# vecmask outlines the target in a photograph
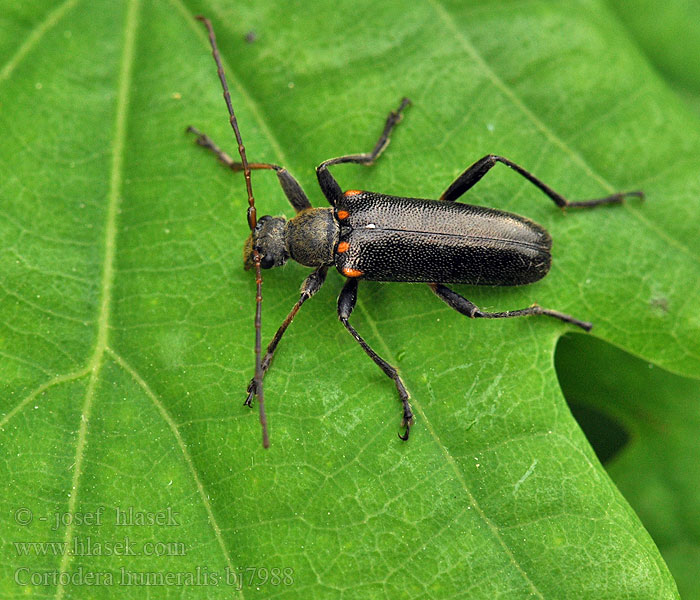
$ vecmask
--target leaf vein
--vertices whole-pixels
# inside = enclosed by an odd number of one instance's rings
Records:
[[[123,368],[142,389],[155,406],[170,429],[177,442],[179,448],[194,480],[199,495],[206,512],[218,543],[231,573],[237,578],[237,574],[232,562],[219,524],[193,459],[188,450],[187,445],[181,433],[178,425],[170,414],[161,400],[137,371],[122,357],[110,348],[105,349],[122,369]],[[234,581],[233,589],[239,588],[236,581]],[[239,589],[239,597],[243,598],[243,591]]]
[[[16,68],[30,51],[38,44],[42,37],[60,21],[66,13],[77,4],[78,0],[66,0],[64,3],[49,13],[43,21],[33,28],[31,32],[12,57],[8,60],[0,71],[0,84],[8,79]]]

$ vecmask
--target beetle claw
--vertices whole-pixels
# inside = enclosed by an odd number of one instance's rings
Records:
[[[247,389],[248,395],[244,402],[244,406],[252,407],[252,402],[256,392],[256,388],[254,378],[249,384]]]

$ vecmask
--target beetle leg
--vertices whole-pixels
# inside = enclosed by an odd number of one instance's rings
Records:
[[[586,331],[590,331],[593,327],[592,323],[579,320],[569,315],[554,310],[543,308],[536,304],[524,309],[510,311],[489,313],[481,311],[478,307],[459,294],[442,284],[433,283],[428,284],[437,296],[452,308],[465,315],[471,318],[507,318],[534,315],[544,315],[556,318],[564,322],[578,326]]]
[[[514,170],[533,184],[555,202],[560,208],[575,207],[591,207],[606,204],[619,204],[627,197],[633,197],[644,198],[643,192],[639,191],[616,193],[602,198],[580,201],[570,201],[556,192],[535,176],[520,166],[506,158],[496,155],[487,155],[476,162],[459,175],[441,196],[439,200],[450,201],[455,201],[478,182],[498,161]]]
[[[368,356],[381,368],[384,373],[394,381],[403,407],[402,427],[405,427],[405,433],[399,436],[403,441],[408,440],[411,426],[414,420],[409,400],[409,395],[401,378],[396,369],[379,356],[365,341],[348,321],[356,303],[358,283],[357,279],[348,279],[341,292],[338,299],[338,316],[342,323],[359,344]]]
[[[292,175],[283,167],[269,163],[249,163],[248,165],[251,170],[260,169],[268,169],[276,171],[281,186],[290,203],[297,212],[307,208],[311,208],[311,204],[300,185]],[[196,135],[196,143],[212,151],[223,164],[234,171],[244,171],[243,166],[241,162],[236,162],[225,152],[218,147],[208,136],[190,125],[186,131]]]
[[[321,266],[311,273],[304,281],[301,287],[301,294],[299,299],[291,310],[267,347],[266,353],[261,362],[261,366],[263,377],[270,366],[273,356],[279,342],[304,302],[313,296],[320,288],[325,280],[328,266]],[[252,406],[252,400],[256,393],[255,379],[253,378],[249,383],[247,390],[247,397],[243,405]]]
[[[383,131],[374,148],[371,152],[344,156],[327,160],[321,163],[316,170],[318,180],[322,191],[332,206],[335,206],[338,199],[342,197],[342,190],[340,186],[328,170],[328,166],[345,163],[357,163],[369,166],[377,159],[388,145],[390,141],[390,135],[395,126],[402,120],[402,110],[412,102],[407,98],[403,98],[399,106],[395,111],[391,111],[387,117]]]

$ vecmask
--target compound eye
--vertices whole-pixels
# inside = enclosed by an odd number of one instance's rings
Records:
[[[273,267],[274,265],[274,260],[272,257],[268,256],[261,256],[261,260],[260,262],[261,268],[265,269],[269,269]]]
[[[256,224],[255,229],[256,232],[262,229],[263,224],[271,218],[270,215],[264,215],[258,219]]]

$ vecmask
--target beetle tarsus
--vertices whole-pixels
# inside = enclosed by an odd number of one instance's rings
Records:
[[[244,402],[244,406],[252,407],[252,403],[256,392],[255,381],[254,379],[250,381],[247,390],[248,395]]]
[[[399,434],[399,438],[406,442],[409,438],[410,430],[414,422],[414,417],[411,411],[410,405],[408,401],[408,397],[402,399],[404,406],[404,414],[401,426],[402,428],[406,428],[404,434]]]
[[[635,190],[637,191],[615,193],[609,196],[597,199],[584,201],[567,201],[566,205],[559,206],[563,210],[570,208],[587,208],[601,205],[618,204],[623,204],[626,198],[634,197],[638,198],[642,201],[644,201],[645,195],[641,190]]]
[[[199,145],[209,150],[216,155],[220,162],[229,168],[235,171],[243,170],[242,163],[236,162],[225,152],[216,145],[211,138],[193,126],[188,126],[185,131],[196,136],[195,142]]]

